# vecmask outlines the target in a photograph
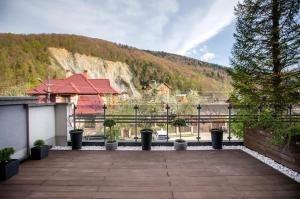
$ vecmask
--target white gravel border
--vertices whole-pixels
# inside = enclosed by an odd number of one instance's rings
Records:
[[[294,180],[299,183],[300,183],[300,174],[293,170],[278,163],[273,160],[272,159],[260,154],[255,151],[251,150],[244,146],[223,146],[223,149],[228,150],[234,150],[238,149],[241,150],[273,168],[278,171]],[[118,146],[117,150],[122,151],[139,151],[141,150],[141,146]],[[173,146],[152,146],[151,149],[153,151],[172,151],[174,150]],[[210,146],[190,146],[186,149],[191,151],[200,150],[215,150]],[[83,146],[81,150],[105,150],[105,146]],[[50,150],[71,150],[71,146],[55,146]]]
[[[300,183],[300,173],[298,173],[295,171],[289,168],[278,163],[273,160],[272,159],[260,154],[257,152],[249,149],[249,148],[242,146],[240,146],[242,151],[243,151],[257,159],[266,164],[270,166],[276,170],[289,177],[299,183]]]
[[[141,146],[118,146],[117,150],[120,151],[141,151]],[[153,151],[173,151],[175,147],[171,146],[152,146],[151,149]],[[188,146],[187,150],[192,150],[190,151],[199,150],[215,150],[211,147],[213,146]],[[105,147],[103,146],[83,146],[81,150],[85,151],[86,150],[93,150],[91,151],[97,150],[102,151],[100,150],[105,150]],[[71,147],[72,146],[54,146],[50,149],[53,150],[72,150]],[[223,149],[229,150],[231,149],[235,150],[237,149],[241,149],[240,146],[223,146]]]

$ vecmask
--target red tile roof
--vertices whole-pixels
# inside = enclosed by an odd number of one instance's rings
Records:
[[[103,111],[103,107],[104,103],[101,97],[97,95],[82,95],[78,97],[77,107],[76,112],[78,114],[91,114],[102,113]]]
[[[50,92],[54,94],[75,94],[88,95],[95,94],[93,95],[102,94],[117,94],[118,92],[114,89],[112,88],[108,79],[88,79],[82,74],[74,74],[68,78],[61,80],[50,80]],[[36,95],[45,94],[47,93],[47,81],[44,82],[44,83],[35,88],[28,91],[28,94]]]

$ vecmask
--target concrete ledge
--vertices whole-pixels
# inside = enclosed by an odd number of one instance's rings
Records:
[[[34,104],[28,104],[28,107],[40,107],[49,106],[53,106],[57,104],[54,103],[38,103]]]
[[[14,96],[1,96],[0,99],[0,105],[14,105],[33,104],[37,103],[37,97],[28,97],[24,96],[20,97]]]

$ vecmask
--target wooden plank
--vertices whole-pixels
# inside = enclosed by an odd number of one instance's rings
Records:
[[[299,184],[240,150],[221,150],[219,151],[186,151],[182,152],[170,151],[117,151],[113,152],[107,151],[50,151],[50,158],[39,161],[25,161],[21,166],[19,175],[0,183],[0,198],[7,198],[130,198],[220,198],[267,197],[281,196],[283,198],[298,197],[300,188]],[[277,194],[272,196],[272,192]]]

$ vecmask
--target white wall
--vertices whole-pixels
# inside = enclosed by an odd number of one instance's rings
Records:
[[[74,122],[72,121],[70,121],[69,115],[72,115],[72,106],[73,105],[64,103],[62,104],[56,104],[55,111],[56,116],[55,116],[56,140],[56,145],[60,146],[64,146],[67,145],[67,140],[69,140],[69,133],[68,133],[72,128],[69,124]]]
[[[21,104],[14,104],[10,105],[0,105],[0,129],[1,127],[0,134],[0,149],[3,148],[8,147],[12,147],[15,149],[15,153],[12,157],[12,158],[17,159],[22,159],[26,157],[27,155],[27,119],[26,108]]]
[[[33,143],[38,139],[45,140],[46,144],[51,145],[56,145],[57,140],[60,140],[59,145],[67,145],[68,133],[70,129],[68,122],[69,116],[72,112],[71,104],[63,103],[65,104],[37,104],[37,98],[29,97],[0,97],[0,148],[13,147],[16,153],[11,157],[17,159],[23,159],[27,158],[30,152],[30,148],[33,147]]]
[[[53,105],[49,105],[45,106],[29,106],[28,114],[29,118],[28,122],[29,124],[29,147],[33,147],[34,142],[38,139],[42,139],[43,140],[49,145],[55,145],[55,106]]]

